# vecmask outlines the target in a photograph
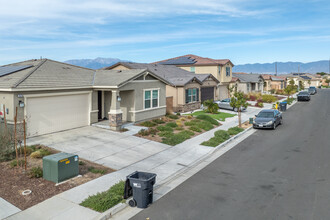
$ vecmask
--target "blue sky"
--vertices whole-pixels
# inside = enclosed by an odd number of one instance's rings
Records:
[[[123,1],[101,0],[86,1],[82,0],[33,0],[29,1],[17,0],[0,0],[0,64],[5,64],[23,60],[44,57],[61,61],[75,59],[103,57],[110,58],[117,58],[139,62],[151,62],[187,54],[192,54],[219,59],[227,58],[232,60],[234,64],[261,63],[279,61],[295,61],[306,62],[329,59],[330,53],[330,2],[321,0],[304,1],[290,0],[257,1],[227,0],[181,0],[156,0]]]

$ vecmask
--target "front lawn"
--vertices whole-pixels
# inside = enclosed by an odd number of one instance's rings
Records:
[[[221,121],[225,121],[226,118],[237,116],[234,114],[227,113],[221,112],[219,112],[215,114],[206,113],[205,111],[197,111],[189,115],[195,116],[195,117],[199,115],[207,115],[217,120]]]
[[[136,136],[142,137],[151,140],[156,141],[173,146],[179,144],[192,137],[200,134],[206,131],[208,131],[220,125],[221,125],[218,121],[208,115],[204,114],[200,114],[195,117],[191,115],[180,116],[176,115],[168,115],[159,119],[140,123],[141,126],[150,127],[147,129],[142,129]]]

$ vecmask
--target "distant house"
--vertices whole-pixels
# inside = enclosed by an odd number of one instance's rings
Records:
[[[233,74],[232,80],[230,84],[231,88],[232,87],[234,86],[237,90],[247,94],[247,93],[252,92],[263,92],[263,89],[264,81],[260,74]]]
[[[283,75],[280,76],[285,76],[287,79],[287,84],[289,84],[290,80],[293,80],[295,85],[299,86],[298,85],[300,80],[303,83],[304,87],[308,88],[309,86],[313,86],[317,87],[321,86],[321,82],[322,82],[320,78],[313,74],[305,73],[293,73],[289,74]]]
[[[262,79],[263,77],[264,83],[264,92],[270,92],[272,90],[283,90],[286,86],[286,77],[270,75],[271,74],[261,74]]]
[[[141,69],[141,68],[146,69],[151,72],[167,81],[166,89],[167,109],[168,112],[185,112],[195,110],[200,108],[202,102],[210,99],[214,100],[216,88],[219,82],[213,75],[209,74],[195,74],[185,70],[177,67],[173,65],[149,64],[142,63],[122,62],[118,63],[104,69],[113,70],[118,70]]]
[[[166,87],[167,81],[151,72],[145,69],[124,70],[120,71],[114,70],[94,70],[46,59],[32,60],[1,66],[0,67],[0,116],[4,117],[5,113],[8,123],[12,124],[15,116],[15,109],[18,108],[17,117],[19,122],[26,118],[28,136],[34,136],[52,133],[89,125],[108,118],[111,129],[118,130],[124,122],[135,122],[163,116],[166,112]]]
[[[173,65],[196,74],[212,74],[219,82],[216,89],[215,94],[215,100],[223,99],[229,97],[228,90],[228,86],[232,79],[232,69],[234,65],[229,59],[213,59],[190,54],[186,55],[159,61],[154,63],[158,64],[169,65]]]

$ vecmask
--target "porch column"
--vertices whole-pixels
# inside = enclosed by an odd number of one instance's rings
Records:
[[[111,101],[110,112],[108,113],[109,117],[110,129],[115,130],[119,130],[121,129],[122,121],[122,112],[120,108],[119,91],[117,90],[113,90],[111,93]]]

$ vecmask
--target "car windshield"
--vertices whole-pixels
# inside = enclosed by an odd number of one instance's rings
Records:
[[[274,117],[274,113],[272,112],[261,112],[256,116],[259,118],[273,118]]]
[[[316,90],[313,88],[309,88],[310,91]]]
[[[299,95],[309,95],[308,92],[300,92]]]

